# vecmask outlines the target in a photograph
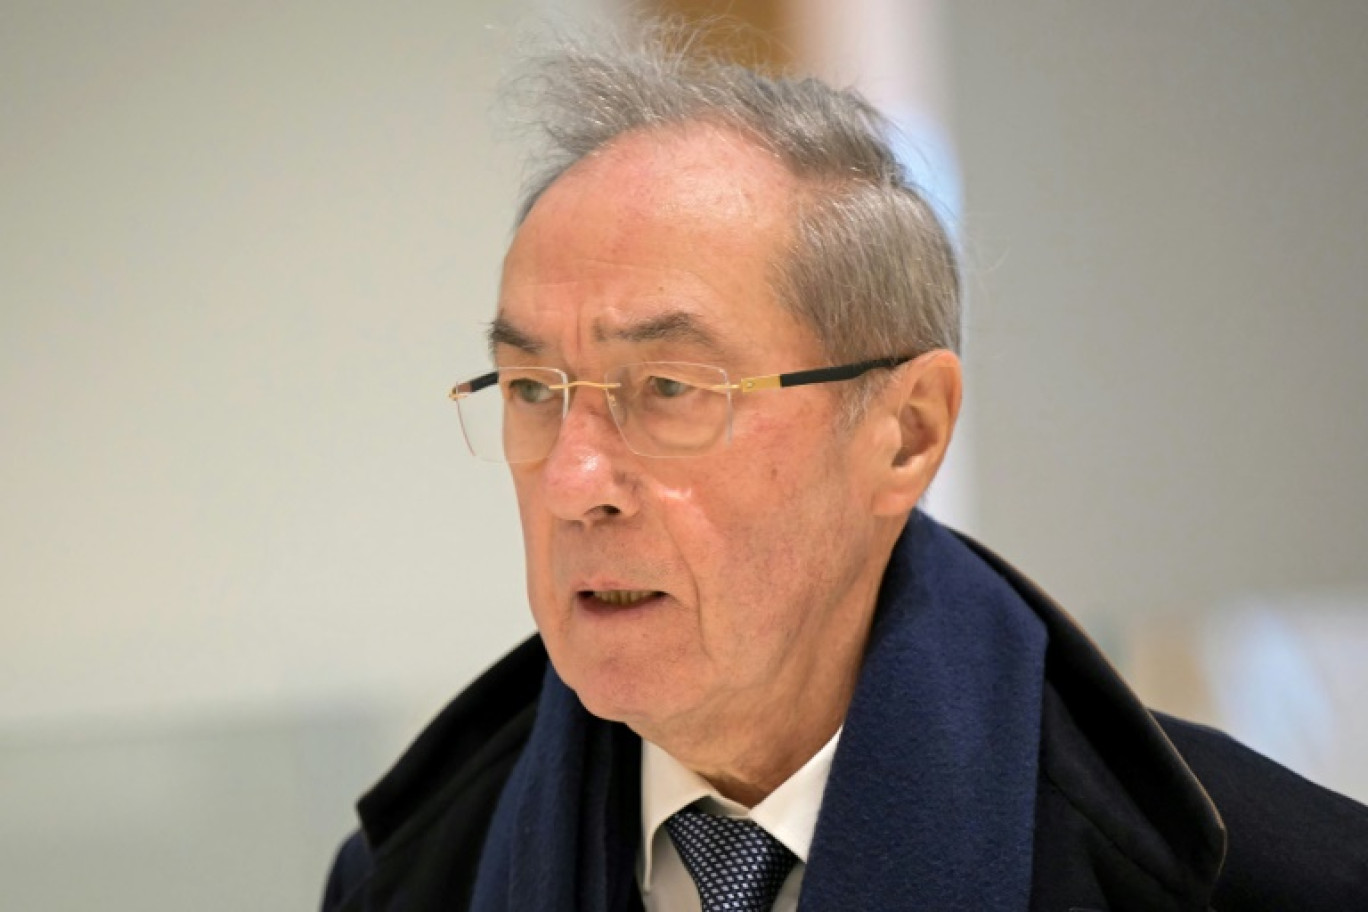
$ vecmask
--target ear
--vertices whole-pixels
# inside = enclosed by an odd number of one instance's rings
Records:
[[[951,438],[962,398],[962,378],[960,360],[949,350],[934,350],[899,368],[891,383],[877,397],[871,408],[877,410],[876,446],[878,480],[874,489],[872,506],[876,515],[887,516],[905,515],[915,508],[940,467]]]

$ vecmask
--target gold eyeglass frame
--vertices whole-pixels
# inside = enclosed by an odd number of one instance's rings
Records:
[[[711,390],[745,393],[854,379],[872,370],[894,368],[915,359],[918,355],[903,355],[866,360],[833,366],[751,377],[710,387]],[[450,399],[457,402],[497,383],[500,371],[496,369],[455,385],[448,394]],[[621,383],[568,380],[564,383],[547,385],[548,389],[563,393],[575,387],[582,386],[603,390],[606,394],[620,387]],[[566,373],[558,368],[538,368],[555,371],[565,377]],[[718,371],[726,378],[726,370],[719,367]],[[565,407],[570,406],[566,398]]]

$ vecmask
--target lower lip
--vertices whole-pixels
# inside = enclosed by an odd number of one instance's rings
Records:
[[[663,593],[658,593],[639,601],[626,604],[617,604],[604,601],[589,593],[577,593],[576,598],[576,605],[583,611],[594,616],[615,616],[640,613],[662,604],[666,597]]]

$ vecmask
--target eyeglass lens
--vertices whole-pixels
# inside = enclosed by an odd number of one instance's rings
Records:
[[[604,383],[610,413],[629,447],[640,455],[659,457],[687,456],[704,452],[730,436],[730,389],[725,371],[718,367],[679,362],[648,362],[623,365],[609,372]],[[554,446],[568,408],[568,397],[575,389],[561,370],[541,367],[500,368],[497,382],[458,401],[463,430],[472,453],[483,460],[513,463],[535,461],[546,457]]]

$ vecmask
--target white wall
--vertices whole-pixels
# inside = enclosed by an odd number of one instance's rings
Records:
[[[967,190],[966,221],[973,248],[968,395],[974,398],[977,530],[1098,627],[1154,610],[1200,610],[1255,592],[1368,588],[1368,355],[1368,43],[1368,6],[1356,0],[1099,3],[1086,0],[949,3],[955,119]]]
[[[483,364],[482,323],[489,315],[518,176],[515,147],[493,139],[493,87],[509,43],[508,25],[527,3],[143,3],[8,3],[0,17],[0,428],[0,503],[0,725],[107,716],[199,713],[205,708],[335,699],[352,694],[443,694],[530,628],[522,602],[516,521],[502,473],[468,464],[446,388]]]
[[[0,647],[0,906],[7,909],[282,910],[314,906],[331,849],[353,823],[349,804],[456,688],[532,628],[524,605],[515,514],[503,472],[468,462],[446,388],[486,363],[482,341],[517,186],[516,147],[494,140],[493,89],[524,2],[310,3],[30,0],[0,7]]]

